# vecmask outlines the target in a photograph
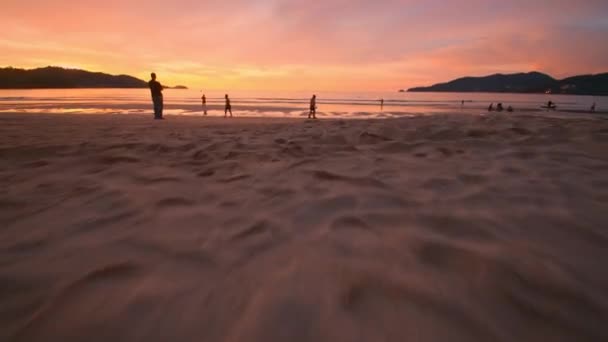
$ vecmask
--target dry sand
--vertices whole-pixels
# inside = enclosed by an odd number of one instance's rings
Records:
[[[443,115],[387,120],[334,120],[322,121],[172,117],[159,123],[146,116],[108,115],[33,115],[1,114],[0,119],[0,341],[532,341],[608,341],[608,121],[597,117],[565,119],[528,115]]]

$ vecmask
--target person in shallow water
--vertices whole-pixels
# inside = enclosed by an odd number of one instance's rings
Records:
[[[226,94],[225,97],[225,117],[227,117],[227,113],[230,112],[230,117],[232,117],[233,116],[231,108],[231,103],[228,94]]]
[[[207,114],[206,97],[204,93],[201,98],[202,103],[202,107],[204,114],[204,115],[208,115]]]
[[[316,108],[317,110],[316,101],[316,95],[313,95],[310,101],[310,109],[308,117],[309,119],[311,118],[316,119]]]
[[[502,103],[498,103],[497,106],[496,110],[499,111],[503,111],[504,108],[503,107]]]
[[[151,72],[151,80],[148,82],[151,93],[153,103],[154,113],[154,119],[161,120],[163,119],[163,94],[162,96],[163,87],[156,79],[156,74]]]
[[[492,107],[494,106],[492,102],[488,108],[488,111],[493,111],[494,108]]]
[[[591,107],[590,110],[591,113],[595,112],[596,108],[596,103],[594,102]]]

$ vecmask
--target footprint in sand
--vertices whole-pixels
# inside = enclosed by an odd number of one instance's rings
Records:
[[[251,175],[245,174],[241,174],[243,175],[238,175],[220,180],[221,183],[231,183],[251,178]]]
[[[106,265],[96,269],[75,280],[60,290],[35,311],[21,328],[14,336],[14,341],[43,341],[46,333],[52,332],[56,337],[63,336],[65,340],[86,340],[87,333],[93,328],[95,323],[100,324],[105,321],[112,319],[124,309],[125,304],[117,305],[107,305],[109,298],[120,298],[124,290],[128,289],[140,271],[140,267],[132,262],[125,261]],[[57,326],[57,319],[64,321],[65,324]],[[94,315],[91,315],[91,308],[95,308]],[[78,317],[88,317],[88,319],[78,319]]]
[[[469,174],[463,173],[458,176],[459,180],[466,184],[478,184],[482,183],[486,181],[486,177],[482,175],[476,174]]]
[[[381,181],[371,177],[354,177],[346,176],[322,170],[313,170],[312,173],[314,178],[325,181],[341,182],[359,186],[370,187],[385,188],[388,186]]]
[[[103,156],[99,158],[99,159],[102,164],[111,165],[122,163],[136,163],[140,162],[140,159],[134,157],[126,156]]]
[[[166,198],[162,199],[156,203],[156,206],[160,209],[165,209],[175,207],[194,206],[195,202],[186,198],[180,197],[168,197],[170,198]]]

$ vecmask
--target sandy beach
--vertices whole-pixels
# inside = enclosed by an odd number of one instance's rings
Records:
[[[599,116],[548,117],[538,113],[474,115],[460,114],[390,119],[309,121],[301,119],[167,116],[168,120],[156,121],[144,115],[59,115],[2,113],[0,119],[0,341],[236,341],[607,341],[608,333],[608,120]]]

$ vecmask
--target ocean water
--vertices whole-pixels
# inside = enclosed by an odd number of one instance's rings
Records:
[[[317,94],[318,117],[364,118],[369,117],[395,117],[422,114],[461,111],[474,112],[485,112],[490,103],[503,103],[505,108],[510,105],[517,111],[540,111],[543,104],[552,101],[558,105],[558,112],[587,112],[594,101],[598,112],[608,112],[608,97],[543,94],[464,93],[335,92],[318,92]],[[0,112],[43,113],[78,113],[151,114],[152,110],[149,91],[145,89],[37,89],[35,90],[0,90]],[[301,117],[307,115],[309,100],[312,94],[300,92],[257,92],[238,91],[230,93],[234,115],[242,116]],[[164,91],[165,107],[165,114],[182,115],[202,115],[201,90],[185,90],[169,89]],[[224,92],[206,92],[208,115],[223,115]],[[380,107],[380,99],[384,99],[384,107]]]

